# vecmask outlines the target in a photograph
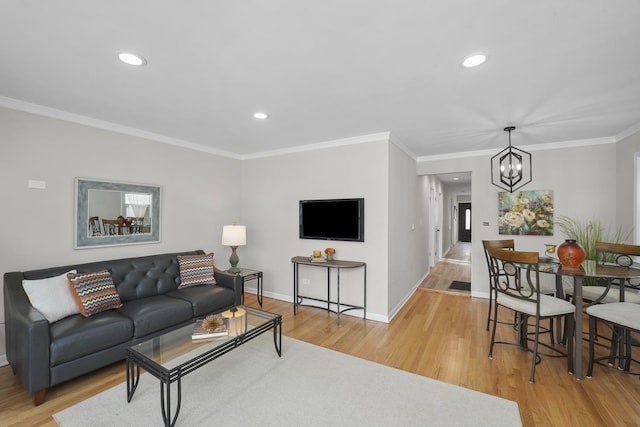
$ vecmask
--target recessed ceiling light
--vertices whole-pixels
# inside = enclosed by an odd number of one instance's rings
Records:
[[[453,181],[456,181],[460,179],[459,177],[455,177],[454,176]]]
[[[476,67],[484,63],[487,59],[487,55],[483,53],[473,53],[473,54],[466,56],[463,61],[461,65],[465,68],[471,68]]]
[[[145,58],[139,55],[129,52],[117,52],[117,56],[119,60],[129,65],[136,66],[144,66],[148,63]]]
[[[268,114],[261,112],[257,112],[253,114],[253,117],[257,119],[263,120],[268,118],[269,117]]]

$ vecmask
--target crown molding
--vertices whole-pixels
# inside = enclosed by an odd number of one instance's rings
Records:
[[[618,141],[616,137],[605,137],[603,138],[598,138],[558,142],[521,146],[517,147],[523,150],[533,152],[537,151],[563,149],[608,144],[614,144]],[[465,158],[471,157],[492,156],[496,154],[500,149],[492,149],[457,153],[451,153],[428,156],[421,156],[417,158],[417,162],[424,162]]]
[[[384,132],[340,139],[282,149],[254,153],[243,155],[213,148],[188,141],[117,124],[57,109],[2,96],[0,96],[0,107],[5,107],[11,109],[101,129],[193,150],[238,160],[245,160],[262,158],[356,144],[375,142],[386,140],[398,147],[416,162],[423,162],[495,155],[496,149],[423,156],[417,156],[404,144],[396,137],[389,132]],[[618,142],[640,131],[640,122],[612,137],[557,142],[524,146],[519,147],[527,151],[536,151],[580,147],[613,143]]]
[[[235,159],[241,159],[237,154],[209,147],[183,140],[162,135],[93,118],[52,108],[26,102],[6,97],[0,96],[0,107],[5,107],[11,109],[83,125],[149,140],[177,146],[193,150]]]
[[[397,147],[415,161],[417,161],[417,157],[414,152],[410,149],[398,139],[395,135],[391,134],[390,133],[389,140],[389,141]]]
[[[328,148],[350,145],[384,141],[389,141],[390,137],[390,132],[380,132],[382,133],[371,134],[334,140],[282,149],[261,152],[240,156],[240,160],[248,160],[297,153],[311,151]]]
[[[628,128],[615,136],[616,142],[618,142],[635,134],[636,133],[640,132],[640,123],[638,123]]]

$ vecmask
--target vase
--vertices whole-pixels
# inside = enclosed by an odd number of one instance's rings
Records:
[[[579,267],[584,260],[586,256],[585,250],[573,239],[567,239],[564,243],[560,244],[557,249],[557,255],[560,262],[564,267],[569,268],[575,269]]]
[[[333,254],[328,253],[326,257],[327,261],[332,261],[333,259]]]

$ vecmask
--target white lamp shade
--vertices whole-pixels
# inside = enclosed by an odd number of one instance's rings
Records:
[[[242,246],[246,245],[246,226],[242,225],[223,225],[222,239],[221,244],[227,246]]]

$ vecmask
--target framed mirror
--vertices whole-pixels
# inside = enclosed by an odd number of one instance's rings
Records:
[[[149,185],[76,178],[75,182],[76,192],[76,237],[74,243],[75,248],[86,248],[90,247],[153,243],[160,241],[160,223],[161,187]]]

